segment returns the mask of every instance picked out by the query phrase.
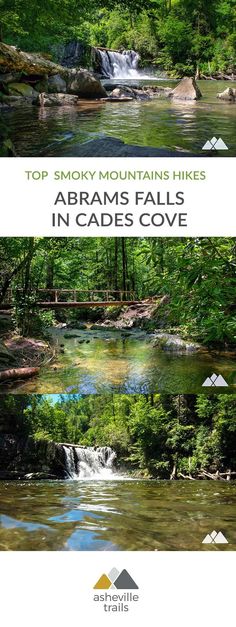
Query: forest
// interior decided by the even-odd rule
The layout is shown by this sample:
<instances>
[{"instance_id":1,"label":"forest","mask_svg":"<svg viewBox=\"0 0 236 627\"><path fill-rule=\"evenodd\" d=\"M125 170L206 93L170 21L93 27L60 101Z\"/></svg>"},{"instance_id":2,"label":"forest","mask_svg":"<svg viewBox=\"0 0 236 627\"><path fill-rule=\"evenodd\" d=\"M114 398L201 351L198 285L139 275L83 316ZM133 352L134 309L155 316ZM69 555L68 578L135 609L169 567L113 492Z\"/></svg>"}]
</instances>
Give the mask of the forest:
<instances>
[{"instance_id":1,"label":"forest","mask_svg":"<svg viewBox=\"0 0 236 627\"><path fill-rule=\"evenodd\" d=\"M35 395L8 396L0 398L0 425L2 430L5 423L10 431L39 440L71 443L86 446L109 446L116 451L118 467L127 469L136 476L166 479L187 478L212 478L219 473L224 477L236 472L236 395L158 395L111 395L79 397L76 395L55 397Z\"/></svg>"},{"instance_id":2,"label":"forest","mask_svg":"<svg viewBox=\"0 0 236 627\"><path fill-rule=\"evenodd\" d=\"M46 336L48 327L67 320L69 314L63 310L54 311L35 308L36 290L43 289L93 290L132 291L137 301L157 296L162 298L162 307L153 312L153 317L146 323L149 331L158 328L178 331L185 337L190 337L206 346L231 347L235 346L236 325L235 308L235 283L236 243L234 238L30 238L0 238L0 256L1 260L0 281L0 307L7 299L8 289L12 289L13 308L12 317L15 327L21 335ZM97 320L104 318L105 313L103 307L99 306L89 310L77 309L70 312L70 320L86 319ZM119 307L112 307L112 299L111 306L106 311L107 316L115 319L120 313Z\"/></svg>"},{"instance_id":3,"label":"forest","mask_svg":"<svg viewBox=\"0 0 236 627\"><path fill-rule=\"evenodd\" d=\"M143 65L151 64L155 67L179 76L195 74L198 67L203 74L210 75L218 71L230 73L235 72L236 54L236 6L234 0L173 0L120 0L114 3L109 0L63 0L59 3L54 0L41 1L40 10L36 10L34 1L30 3L25 0L0 0L0 32L1 40L12 45L20 46L23 50L43 52L56 59L63 45L72 40L79 40L85 45L105 47L115 49L134 49L140 54Z\"/></svg>"}]
</instances>

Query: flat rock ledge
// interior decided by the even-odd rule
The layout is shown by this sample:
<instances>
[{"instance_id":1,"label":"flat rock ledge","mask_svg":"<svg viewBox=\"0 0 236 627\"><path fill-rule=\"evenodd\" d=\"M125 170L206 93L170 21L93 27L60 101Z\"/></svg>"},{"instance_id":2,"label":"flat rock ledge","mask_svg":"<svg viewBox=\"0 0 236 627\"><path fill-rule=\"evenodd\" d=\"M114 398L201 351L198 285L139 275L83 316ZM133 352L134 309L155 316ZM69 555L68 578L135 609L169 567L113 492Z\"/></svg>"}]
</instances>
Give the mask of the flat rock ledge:
<instances>
[{"instance_id":1,"label":"flat rock ledge","mask_svg":"<svg viewBox=\"0 0 236 627\"><path fill-rule=\"evenodd\" d=\"M173 335L168 333L161 332L159 333L155 333L155 335L153 343L153 347L157 347L164 351L180 353L194 353L202 350L202 346L196 343L187 341L182 338L178 335Z\"/></svg>"},{"instance_id":2,"label":"flat rock ledge","mask_svg":"<svg viewBox=\"0 0 236 627\"><path fill-rule=\"evenodd\" d=\"M144 157L196 157L196 154L185 151L174 151L166 149L144 146L129 145L124 143L122 140L109 137L105 137L100 139L95 139L82 144L68 144L61 147L57 146L56 151L57 156L92 157L133 157L137 156ZM53 152L51 149L50 153L44 152L44 156L53 156ZM203 156L202 154L198 156Z\"/></svg>"}]
</instances>

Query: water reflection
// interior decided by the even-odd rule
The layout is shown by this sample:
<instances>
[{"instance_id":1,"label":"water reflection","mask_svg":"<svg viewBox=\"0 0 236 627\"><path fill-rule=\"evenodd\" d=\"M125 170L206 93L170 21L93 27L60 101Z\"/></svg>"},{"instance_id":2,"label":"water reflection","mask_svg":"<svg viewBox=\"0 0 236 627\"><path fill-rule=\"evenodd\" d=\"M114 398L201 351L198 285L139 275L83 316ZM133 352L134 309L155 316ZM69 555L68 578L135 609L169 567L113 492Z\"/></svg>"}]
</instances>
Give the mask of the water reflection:
<instances>
[{"instance_id":1,"label":"water reflection","mask_svg":"<svg viewBox=\"0 0 236 627\"><path fill-rule=\"evenodd\" d=\"M236 482L184 482L129 480L115 481L80 481L8 482L0 482L0 550L236 550L235 512L236 500ZM229 545L202 545L202 541L206 534L211 533L214 529L222 532L228 540Z\"/></svg>"},{"instance_id":2,"label":"water reflection","mask_svg":"<svg viewBox=\"0 0 236 627\"><path fill-rule=\"evenodd\" d=\"M152 342L149 336L137 330L132 332L128 338L122 337L122 332L116 331L80 331L77 338L65 339L63 329L52 329L53 340L60 346L63 342L63 353L59 353L57 362L42 369L38 377L19 383L1 385L1 392L48 393L60 392L88 394L109 392L130 393L146 393L162 391L175 394L182 393L197 393L202 392L202 382L214 372L219 373L230 383L235 364L233 357L222 355L216 355L205 352L180 354L165 352L153 347ZM234 391L234 386L230 385L226 390L230 392Z\"/></svg>"},{"instance_id":3,"label":"water reflection","mask_svg":"<svg viewBox=\"0 0 236 627\"><path fill-rule=\"evenodd\" d=\"M92 101L81 102L75 107L42 108L32 107L20 107L2 113L9 127L11 138L20 156L34 156L38 155L59 156L74 156L75 145L83 143L93 139L108 136L123 140L125 143L171 149L180 149L198 153L207 140L213 136L221 137L228 146L227 156L236 154L236 108L234 103L223 103L217 99L217 93L225 88L221 81L202 81L200 86L204 97L199 101L191 103L177 103L167 99L156 99L149 101L138 101L118 103ZM232 83L231 87L236 87L236 83ZM225 156L223 151L219 156Z\"/></svg>"}]
</instances>

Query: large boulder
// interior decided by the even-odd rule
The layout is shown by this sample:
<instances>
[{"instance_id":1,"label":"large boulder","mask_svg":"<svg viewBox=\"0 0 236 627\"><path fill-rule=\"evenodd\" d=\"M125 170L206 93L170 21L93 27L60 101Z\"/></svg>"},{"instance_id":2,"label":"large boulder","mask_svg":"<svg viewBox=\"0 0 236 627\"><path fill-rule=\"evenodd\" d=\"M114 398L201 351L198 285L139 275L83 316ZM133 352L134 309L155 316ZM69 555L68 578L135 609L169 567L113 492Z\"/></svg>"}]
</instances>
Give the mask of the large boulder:
<instances>
[{"instance_id":1,"label":"large boulder","mask_svg":"<svg viewBox=\"0 0 236 627\"><path fill-rule=\"evenodd\" d=\"M83 98L91 99L102 98L107 98L107 93L100 81L93 76L89 71L83 69L79 69L78 71L74 69L69 73L68 78L68 82L67 89L68 93L77 95Z\"/></svg>"},{"instance_id":2,"label":"large boulder","mask_svg":"<svg viewBox=\"0 0 236 627\"><path fill-rule=\"evenodd\" d=\"M72 106L77 105L79 100L78 96L74 95L64 94L53 94L41 93L37 95L37 97L33 100L33 104L37 105L38 106L50 107L59 106Z\"/></svg>"},{"instance_id":3,"label":"large boulder","mask_svg":"<svg viewBox=\"0 0 236 627\"><path fill-rule=\"evenodd\" d=\"M178 353L192 353L201 350L201 346L198 344L193 342L189 342L185 340L178 335L175 335L164 332L156 332L154 337L153 346L165 351L173 352Z\"/></svg>"},{"instance_id":4,"label":"large boulder","mask_svg":"<svg viewBox=\"0 0 236 627\"><path fill-rule=\"evenodd\" d=\"M194 78L184 77L180 82L174 90L169 93L170 97L174 100L189 101L199 100L202 96L201 92Z\"/></svg>"},{"instance_id":5,"label":"large boulder","mask_svg":"<svg viewBox=\"0 0 236 627\"><path fill-rule=\"evenodd\" d=\"M228 102L236 102L236 89L231 87L228 88L222 92L217 94L217 96L220 100Z\"/></svg>"},{"instance_id":6,"label":"large boulder","mask_svg":"<svg viewBox=\"0 0 236 627\"><path fill-rule=\"evenodd\" d=\"M50 76L48 80L48 89L49 93L66 93L67 89L67 85L65 80L62 78L60 74L55 74L57 75Z\"/></svg>"}]
</instances>

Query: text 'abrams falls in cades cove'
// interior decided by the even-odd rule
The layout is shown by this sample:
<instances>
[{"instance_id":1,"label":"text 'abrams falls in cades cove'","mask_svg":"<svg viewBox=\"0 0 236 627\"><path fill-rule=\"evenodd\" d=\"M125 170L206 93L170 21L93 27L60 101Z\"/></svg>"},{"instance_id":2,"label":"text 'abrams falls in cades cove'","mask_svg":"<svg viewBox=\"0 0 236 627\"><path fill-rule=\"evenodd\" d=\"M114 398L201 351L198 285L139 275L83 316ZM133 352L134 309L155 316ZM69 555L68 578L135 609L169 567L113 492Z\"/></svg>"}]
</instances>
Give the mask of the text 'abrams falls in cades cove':
<instances>
[{"instance_id":1,"label":"text 'abrams falls in cades cove'","mask_svg":"<svg viewBox=\"0 0 236 627\"><path fill-rule=\"evenodd\" d=\"M184 192L178 190L176 193L168 192L135 191L133 195L126 191L116 192L110 194L107 192L96 192L90 193L86 191L70 191L64 194L60 191L57 195L53 206L77 206L84 207L97 205L95 207L123 206L148 207L174 207L183 206L185 202ZM91 226L104 227L133 227L135 215L131 212L127 213L120 212L112 213L98 212L86 213L88 212L79 213L73 217L68 213L60 213L52 212L52 223L53 227L70 226L71 218L77 226L82 228ZM160 212L153 213L145 212L138 216L139 224L143 227L150 227L148 226L161 227L165 223L171 227L175 225L182 227L187 227L187 212L181 212L173 211L164 213Z\"/></svg>"}]
</instances>

